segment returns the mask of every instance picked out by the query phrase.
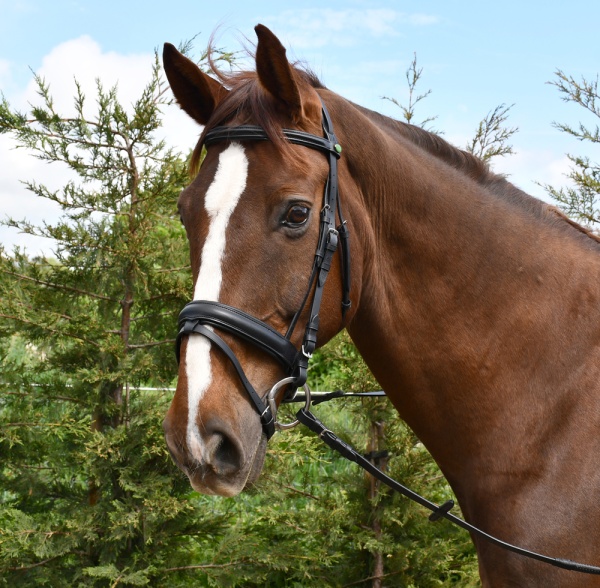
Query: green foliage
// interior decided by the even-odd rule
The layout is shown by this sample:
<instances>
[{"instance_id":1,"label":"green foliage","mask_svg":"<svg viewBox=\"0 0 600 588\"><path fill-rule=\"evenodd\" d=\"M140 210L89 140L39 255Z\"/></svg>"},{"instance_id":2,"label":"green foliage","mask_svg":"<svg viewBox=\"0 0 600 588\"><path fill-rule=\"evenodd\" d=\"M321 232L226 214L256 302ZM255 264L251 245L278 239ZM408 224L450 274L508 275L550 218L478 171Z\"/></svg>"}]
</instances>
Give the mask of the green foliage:
<instances>
[{"instance_id":1,"label":"green foliage","mask_svg":"<svg viewBox=\"0 0 600 588\"><path fill-rule=\"evenodd\" d=\"M507 143L511 136L517 132L519 128L513 127L509 128L505 124L508 118L509 112L513 105L509 106L501 104L487 114L480 122L473 138L467 145L466 150L485 161L489 162L494 157L509 155L514 153L512 146Z\"/></svg>"},{"instance_id":2,"label":"green foliage","mask_svg":"<svg viewBox=\"0 0 600 588\"><path fill-rule=\"evenodd\" d=\"M589 226L593 226L600 221L600 213L598 199L600 195L600 165L592 160L587 156L576 156L568 154L568 158L573 165L567 176L572 182L572 186L561 188L556 188L549 185L544 185L547 192L558 204L561 209L568 215ZM584 79L578 80L558 69L555 81L549 82L559 90L562 100L568 103L575 103L584 109L586 115L594 121L591 127L581 122L575 127L562 123L554 123L555 127L580 141L596 145L600 144L600 131L598 125L598 118L600 118L600 96L598 92L598 78L592 81Z\"/></svg>"},{"instance_id":3,"label":"green foliage","mask_svg":"<svg viewBox=\"0 0 600 588\"><path fill-rule=\"evenodd\" d=\"M415 121L415 111L417 105L432 93L430 89L421 94L417 94L417 86L422 75L423 69L417 66L417 57L415 52L413 58L405 73L408 89L408 103L405 105L393 97L383 97L383 99L388 100L400 108L403 120L410 124L413 124L427 130L434 131L428 127L430 123L437 119L438 116L428 117L419 122Z\"/></svg>"},{"instance_id":4,"label":"green foliage","mask_svg":"<svg viewBox=\"0 0 600 588\"><path fill-rule=\"evenodd\" d=\"M165 393L139 390L140 385L164 387L175 377L172 349L173 309L184 304L190 279L184 233L173 211L178 192L187 181L187 162L155 137L167 100L157 58L147 86L129 110L119 102L116 89L105 90L98 81L95 110L89 107L79 85L72 116L57 112L48 85L36 76L40 103L26 115L12 111L5 99L0 106L0 131L12 135L18 144L41 159L70 169L74 179L56 191L34 181L25 184L36 196L58 202L64 213L57 223L35 226L25 220L8 219L8 224L25 232L54 240L54 255L31 259L24 251L0 252L0 322L2 376L0 386L0 586L72 586L155 585L180 538L194 536L203 529L203 522L187 499L189 488L170 461L160 430L168 399Z\"/></svg>"}]
</instances>

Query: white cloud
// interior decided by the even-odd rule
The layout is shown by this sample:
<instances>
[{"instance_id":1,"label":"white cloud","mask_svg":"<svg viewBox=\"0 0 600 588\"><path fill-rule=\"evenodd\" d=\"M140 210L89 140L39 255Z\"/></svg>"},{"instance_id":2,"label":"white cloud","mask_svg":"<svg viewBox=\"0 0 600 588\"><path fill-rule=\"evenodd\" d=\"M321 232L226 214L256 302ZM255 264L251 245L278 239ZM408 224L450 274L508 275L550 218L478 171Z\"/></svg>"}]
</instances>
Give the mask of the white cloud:
<instances>
[{"instance_id":1,"label":"white cloud","mask_svg":"<svg viewBox=\"0 0 600 588\"><path fill-rule=\"evenodd\" d=\"M20 180L48 181L53 182L62 175L60 171L28 155L21 149L16 149L14 141L9 137L3 134L0 138L0 151L2 163L2 174L0 174L0 210L3 217L10 217L16 220L28 219L37 222L41 222L45 219L56 219L59 213L58 206L51 202L34 196L26 190ZM0 227L0 242L7 247L15 245L36 247L35 253L45 246L45 240L34 240L29 236L17 234L16 230Z\"/></svg>"},{"instance_id":2,"label":"white cloud","mask_svg":"<svg viewBox=\"0 0 600 588\"><path fill-rule=\"evenodd\" d=\"M407 15L407 20L411 25L416 26L427 26L437 24L440 20L437 15L431 15L419 13Z\"/></svg>"},{"instance_id":3,"label":"white cloud","mask_svg":"<svg viewBox=\"0 0 600 588\"><path fill-rule=\"evenodd\" d=\"M329 45L345 47L364 42L364 36L379 37L398 37L404 26L423 26L437 23L439 19L436 15L411 14L383 8L381 9L347 9L343 10L325 9L305 9L287 10L274 17L264 19L268 24L279 30L288 31L285 37L288 44L296 49L312 49Z\"/></svg>"},{"instance_id":4,"label":"white cloud","mask_svg":"<svg viewBox=\"0 0 600 588\"><path fill-rule=\"evenodd\" d=\"M79 82L87 98L86 116L94 117L96 112L96 79L100 79L105 91L117 84L118 97L124 108L129 108L140 96L143 89L149 81L154 56L150 54L123 55L113 52L105 52L89 35L61 43L45 56L38 72L50 86L56 111L69 115L74 113L75 79ZM59 207L34 195L23 186L22 181L34 181L46 185L51 189L58 189L74 176L61 164L48 164L40 161L23 149L15 149L16 143L8 135L0 136L0 158L2 170L0 177L0 217L26 218L36 224L56 221L60 215ZM194 146L200 128L176 107L165 108L165 127L160 138L166 138L169 143L184 151ZM19 234L13 229L0 226L0 242L9 249L14 245L26 245L32 254L43 250L47 252L51 249L51 243ZM10 98L11 106L21 111L28 110L29 105L41 103L33 79L19 92L12 92ZM0 81L10 78L10 64L0 60Z\"/></svg>"},{"instance_id":5,"label":"white cloud","mask_svg":"<svg viewBox=\"0 0 600 588\"><path fill-rule=\"evenodd\" d=\"M540 184L547 184L557 188L569 185L571 181L565 176L569 171L571 163L565 155L553 150L520 150L514 154L493 160L493 168L496 172L508 175L508 180L531 195L546 201L551 201L545 190Z\"/></svg>"},{"instance_id":6,"label":"white cloud","mask_svg":"<svg viewBox=\"0 0 600 588\"><path fill-rule=\"evenodd\" d=\"M10 11L14 13L23 13L27 14L32 13L36 10L35 9L32 3L26 0L0 0L0 10L4 13Z\"/></svg>"},{"instance_id":7,"label":"white cloud","mask_svg":"<svg viewBox=\"0 0 600 588\"><path fill-rule=\"evenodd\" d=\"M42 65L37 72L50 84L57 110L72 112L76 86L74 79L78 80L88 97L88 107L93 109L94 103L96 79L100 79L105 89L118 85L119 98L124 105L130 104L139 94L148 80L153 57L151 54L121 55L114 52L103 52L99 44L87 35L61 43L42 59ZM34 103L38 101L35 82L31 80L24 94L24 98L29 102Z\"/></svg>"}]
</instances>

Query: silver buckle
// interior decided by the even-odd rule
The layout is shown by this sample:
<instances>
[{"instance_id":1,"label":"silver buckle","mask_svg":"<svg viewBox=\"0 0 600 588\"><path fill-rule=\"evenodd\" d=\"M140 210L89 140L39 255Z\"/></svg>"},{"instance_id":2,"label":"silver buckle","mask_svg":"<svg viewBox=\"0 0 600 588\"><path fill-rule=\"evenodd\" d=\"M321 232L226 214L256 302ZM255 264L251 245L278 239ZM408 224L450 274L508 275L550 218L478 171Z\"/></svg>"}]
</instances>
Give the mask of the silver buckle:
<instances>
[{"instance_id":1,"label":"silver buckle","mask_svg":"<svg viewBox=\"0 0 600 588\"><path fill-rule=\"evenodd\" d=\"M279 390L283 387L293 382L295 378L293 377L286 377L274 385L268 394L267 397L268 404L271 409L272 414L275 421L275 427L279 430L286 430L294 427L299 424L299 420L296 420L290 423L281 423L276 420L277 413L276 396ZM302 387L306 395L305 410L309 410L311 402L311 394L310 389L306 383Z\"/></svg>"}]
</instances>

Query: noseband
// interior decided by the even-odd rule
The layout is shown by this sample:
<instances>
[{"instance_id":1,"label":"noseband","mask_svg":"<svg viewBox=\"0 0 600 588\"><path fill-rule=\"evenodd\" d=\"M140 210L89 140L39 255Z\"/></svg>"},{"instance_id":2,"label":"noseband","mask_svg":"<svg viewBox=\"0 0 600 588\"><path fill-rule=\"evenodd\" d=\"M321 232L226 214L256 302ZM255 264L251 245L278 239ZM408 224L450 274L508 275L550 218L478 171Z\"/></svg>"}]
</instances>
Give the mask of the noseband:
<instances>
[{"instance_id":1,"label":"noseband","mask_svg":"<svg viewBox=\"0 0 600 588\"><path fill-rule=\"evenodd\" d=\"M297 130L283 129L283 136L292 143L322 152L328 157L329 173L325 186L320 219L319 235L309 283L301 305L293 318L284 336L262 321L240 310L218 302L201 300L189 302L179 314L179 331L176 341L176 355L179 363L182 337L194 334L202 335L222 351L235 368L241 382L260 417L264 432L269 439L275 431L275 404L272 398L266 403L251 385L234 353L221 337L213 331L214 327L247 341L273 357L283 366L292 391L305 385L309 360L316 347L319 324L319 315L325 283L331 266L333 255L341 242L342 292L342 317L350 307L350 256L347 226L342 214L339 196L337 163L342 150L334 134L331 119L324 103L322 109L322 126L325 136L321 137ZM262 127L250 125L242 125L233 127L217 127L207 133L204 142L205 146L224 141L265 141L270 139ZM297 349L290 341L300 316L313 292L309 315L301 348ZM336 226L336 210L339 222Z\"/></svg>"}]
</instances>

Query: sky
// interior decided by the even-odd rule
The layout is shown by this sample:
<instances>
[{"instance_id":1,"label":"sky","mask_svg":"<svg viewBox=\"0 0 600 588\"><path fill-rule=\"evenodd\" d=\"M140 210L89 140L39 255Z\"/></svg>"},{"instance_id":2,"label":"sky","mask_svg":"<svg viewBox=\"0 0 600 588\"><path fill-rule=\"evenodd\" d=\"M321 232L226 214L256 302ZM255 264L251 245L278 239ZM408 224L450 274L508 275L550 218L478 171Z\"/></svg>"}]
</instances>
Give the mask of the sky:
<instances>
[{"instance_id":1,"label":"sky","mask_svg":"<svg viewBox=\"0 0 600 588\"><path fill-rule=\"evenodd\" d=\"M121 100L131 105L149 78L153 54L167 41L176 45L193 37L198 56L214 32L217 46L234 52L255 39L253 28L259 22L269 27L283 41L290 57L307 63L328 88L355 102L389 116L401 118L401 111L386 96L407 104L406 72L415 53L422 75L418 89L432 92L417 108L416 119L438 116L432 125L457 147L464 147L475 132L479 121L499 104L512 105L508 124L519 129L510 141L516 154L500 159L493 166L521 188L538 198L547 198L540 184L567 185L568 153L588 156L598 162L600 154L556 129L552 122L597 124L578 106L564 103L552 82L558 69L578 79L595 79L600 69L600 44L596 30L600 17L600 3L589 0L562 2L507 0L500 2L440 0L413 2L401 0L347 0L343 2L260 0L229 1L79 0L0 0L0 90L11 105L23 111L36 102L32 71L46 77L58 107L71 108L75 76L92 97L95 78L100 78L106 87L117 83ZM34 222L53 222L59 214L55 207L28 193L20 181L32 179L58 189L68 176L60 166L39 162L5 135L0 135L0 217L26 218ZM184 153L194 145L200 128L174 106L165 113L165 139ZM10 250L16 244L33 253L48 250L49 244L0 226L0 243Z\"/></svg>"}]
</instances>

